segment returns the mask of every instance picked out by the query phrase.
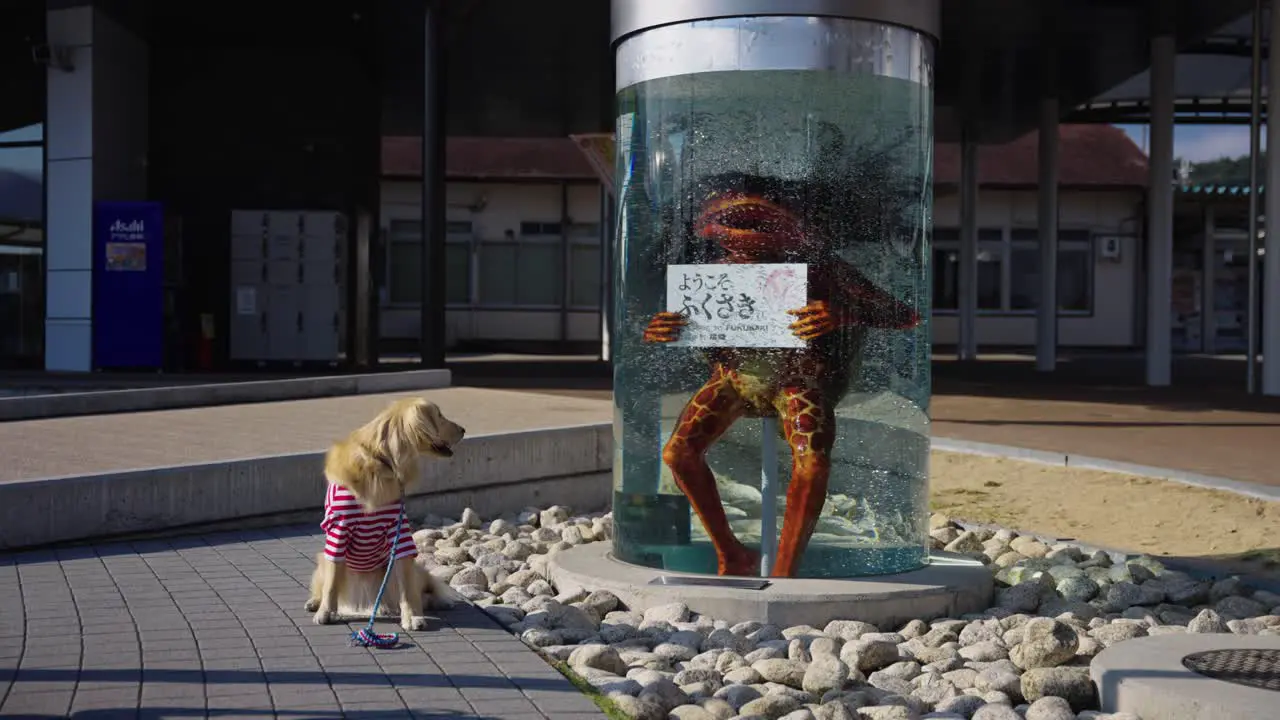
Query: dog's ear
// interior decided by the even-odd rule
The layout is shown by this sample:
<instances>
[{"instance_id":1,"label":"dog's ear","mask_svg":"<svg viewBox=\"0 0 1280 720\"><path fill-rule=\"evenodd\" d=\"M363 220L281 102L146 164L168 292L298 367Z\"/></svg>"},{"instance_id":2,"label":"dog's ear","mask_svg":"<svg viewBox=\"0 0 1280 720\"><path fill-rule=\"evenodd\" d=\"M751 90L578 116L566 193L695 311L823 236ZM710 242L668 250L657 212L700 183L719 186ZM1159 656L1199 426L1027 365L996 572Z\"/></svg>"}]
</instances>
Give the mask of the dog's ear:
<instances>
[{"instance_id":1,"label":"dog's ear","mask_svg":"<svg viewBox=\"0 0 1280 720\"><path fill-rule=\"evenodd\" d=\"M416 398L405 402L400 408L398 428L402 434L402 442L411 447L414 453L427 452L443 444L440 429L442 414L435 404L422 398Z\"/></svg>"}]
</instances>

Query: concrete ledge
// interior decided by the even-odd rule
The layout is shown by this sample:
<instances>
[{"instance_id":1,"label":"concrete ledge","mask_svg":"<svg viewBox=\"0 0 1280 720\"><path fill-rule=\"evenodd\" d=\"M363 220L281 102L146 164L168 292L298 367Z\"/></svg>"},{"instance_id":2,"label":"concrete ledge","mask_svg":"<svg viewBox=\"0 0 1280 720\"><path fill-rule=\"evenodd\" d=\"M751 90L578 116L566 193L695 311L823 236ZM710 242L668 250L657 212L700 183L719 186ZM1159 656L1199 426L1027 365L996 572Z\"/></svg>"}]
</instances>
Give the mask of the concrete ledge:
<instances>
[{"instance_id":1,"label":"concrete ledge","mask_svg":"<svg viewBox=\"0 0 1280 720\"><path fill-rule=\"evenodd\" d=\"M1091 676L1098 687L1102 712L1126 712L1154 720L1257 720L1276 717L1280 693L1218 680L1198 674L1183 666L1182 661L1187 655L1208 650L1243 649L1263 649L1280 651L1280 637L1246 636L1223 634L1177 634L1132 639L1112 646L1095 657L1091 664Z\"/></svg>"},{"instance_id":2,"label":"concrete ledge","mask_svg":"<svg viewBox=\"0 0 1280 720\"><path fill-rule=\"evenodd\" d=\"M191 385L37 395L0 399L0 421L197 407L433 389L451 386L451 371L444 369L392 372Z\"/></svg>"},{"instance_id":3,"label":"concrete ledge","mask_svg":"<svg viewBox=\"0 0 1280 720\"><path fill-rule=\"evenodd\" d=\"M229 520L310 511L318 521L323 503L325 481L321 473L323 452L299 454L81 476L0 483L0 550L137 533L157 531ZM474 436L463 441L452 461L428 463L409 503L414 514L459 512L466 504L491 514L546 501L593 509L606 507L611 493L612 426L599 424Z\"/></svg>"},{"instance_id":4,"label":"concrete ledge","mask_svg":"<svg viewBox=\"0 0 1280 720\"><path fill-rule=\"evenodd\" d=\"M821 627L834 619L857 619L884 627L896 627L916 618L953 617L986 609L991 601L994 582L991 573L977 561L949 553L935 553L930 567L902 574L845 580L811 579L771 579L772 584L763 591L701 586L672 587L648 584L657 576L687 576L625 563L614 558L609 543L590 543L555 554L549 564L550 581L563 593L579 589L612 591L629 609L640 610L671 602L677 597L696 612L732 622L757 621L787 626L805 624Z\"/></svg>"},{"instance_id":5,"label":"concrete ledge","mask_svg":"<svg viewBox=\"0 0 1280 720\"><path fill-rule=\"evenodd\" d=\"M935 437L931 441L931 448L938 451L1006 458L1055 466L1086 469L1161 479L1201 488L1225 491L1270 502L1280 502L1280 487L1276 487L1171 469L1140 465L1079 455Z\"/></svg>"}]
</instances>

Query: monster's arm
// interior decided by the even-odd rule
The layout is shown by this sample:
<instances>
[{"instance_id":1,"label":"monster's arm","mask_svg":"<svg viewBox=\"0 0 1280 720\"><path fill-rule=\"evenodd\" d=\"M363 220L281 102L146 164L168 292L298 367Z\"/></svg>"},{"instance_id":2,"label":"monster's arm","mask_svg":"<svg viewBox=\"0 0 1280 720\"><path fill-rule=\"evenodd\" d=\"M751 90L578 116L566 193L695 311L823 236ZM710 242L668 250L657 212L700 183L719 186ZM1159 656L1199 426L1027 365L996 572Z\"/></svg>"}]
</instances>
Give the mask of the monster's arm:
<instances>
[{"instance_id":1,"label":"monster's arm","mask_svg":"<svg viewBox=\"0 0 1280 720\"><path fill-rule=\"evenodd\" d=\"M856 326L887 329L909 329L919 324L920 318L914 308L900 301L874 284L853 266L839 257L831 256L823 265L821 271L838 324L842 326Z\"/></svg>"}]
</instances>

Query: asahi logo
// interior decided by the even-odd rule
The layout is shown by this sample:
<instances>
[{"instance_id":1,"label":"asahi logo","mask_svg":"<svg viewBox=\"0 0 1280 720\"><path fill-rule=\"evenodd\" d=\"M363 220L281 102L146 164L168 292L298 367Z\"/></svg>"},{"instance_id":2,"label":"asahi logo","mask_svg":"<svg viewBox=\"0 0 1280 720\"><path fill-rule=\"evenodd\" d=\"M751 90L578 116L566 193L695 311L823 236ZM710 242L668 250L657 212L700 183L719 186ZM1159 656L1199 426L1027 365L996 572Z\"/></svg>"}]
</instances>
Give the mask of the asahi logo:
<instances>
[{"instance_id":1,"label":"asahi logo","mask_svg":"<svg viewBox=\"0 0 1280 720\"><path fill-rule=\"evenodd\" d=\"M137 219L133 220L126 224L124 221L118 219L110 226L110 232L115 233L140 233L145 232L145 226L144 221Z\"/></svg>"}]
</instances>

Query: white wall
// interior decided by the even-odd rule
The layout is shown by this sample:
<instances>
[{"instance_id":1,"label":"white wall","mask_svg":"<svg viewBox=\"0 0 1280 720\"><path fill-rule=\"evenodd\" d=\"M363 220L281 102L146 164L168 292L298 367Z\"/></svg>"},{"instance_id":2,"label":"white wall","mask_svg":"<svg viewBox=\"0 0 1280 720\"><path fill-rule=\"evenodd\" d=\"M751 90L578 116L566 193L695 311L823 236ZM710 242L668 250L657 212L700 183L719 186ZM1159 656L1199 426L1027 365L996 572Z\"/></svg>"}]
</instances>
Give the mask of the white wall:
<instances>
[{"instance_id":1,"label":"white wall","mask_svg":"<svg viewBox=\"0 0 1280 720\"><path fill-rule=\"evenodd\" d=\"M533 183L475 183L451 182L447 184L448 221L471 221L477 239L501 239L508 229L518 235L522 222L562 222L562 184L557 182ZM567 311L567 337L562 337L562 312L558 310L526 310L451 307L446 313L448 340L451 346L463 341L587 342L600 340L600 326L598 312ZM382 229L384 233L393 219L420 219L421 186L418 182L384 181L382 185ZM384 296L380 318L380 333L383 338L418 338L420 330L420 315L416 306L392 306ZM600 219L600 185L592 183L568 185L568 223L598 223Z\"/></svg>"},{"instance_id":2,"label":"white wall","mask_svg":"<svg viewBox=\"0 0 1280 720\"><path fill-rule=\"evenodd\" d=\"M1093 312L1090 316L1065 316L1060 319L1059 338L1061 346L1122 347L1134 345L1134 293L1138 263L1134 245L1123 246L1120 261L1100 260L1094 253ZM479 238L500 238L508 228L518 233L521 221L560 221L561 185L555 184L448 183L449 220L470 220ZM486 310L482 308L452 308L446 313L450 343L468 340L553 342L561 339L560 311ZM1086 229L1094 233L1136 234L1141 192L1106 191L1090 192L1063 190L1060 197L1060 226L1064 229ZM979 227L1036 228L1037 200L1035 191L985 191L980 194ZM1030 346L1035 342L1035 313L979 316L977 327L978 344L992 346ZM391 219L418 219L420 203L420 183L385 180L382 187L383 230ZM381 333L384 338L416 338L420 329L417 307L390 307L383 301ZM570 185L569 215L572 223L600 222L599 185ZM600 320L595 312L569 312L569 341L591 341L600 339ZM937 197L934 216L936 227L959 227L958 195ZM933 318L933 341L937 344L955 344L958 332L955 314L939 314ZM482 196L486 201L483 211L470 209Z\"/></svg>"},{"instance_id":3,"label":"white wall","mask_svg":"<svg viewBox=\"0 0 1280 720\"><path fill-rule=\"evenodd\" d=\"M1134 334L1135 293L1139 264L1134 240L1129 240L1122 246L1120 261L1100 260L1094 251L1093 312L1090 316L1061 316L1059 322L1059 345L1066 347L1129 347L1140 343ZM1062 229L1090 230L1095 233L1137 236L1140 229L1139 219L1142 196L1140 191L1080 191L1062 190L1060 194L1059 224ZM1037 195L1035 191L982 191L979 195L978 227L982 228L1033 229L1037 227ZM1035 318L1033 312L1021 314L980 314L975 326L979 346L1032 346L1035 342ZM935 200L934 227L959 227L959 195L940 196ZM934 344L952 345L958 341L958 318L953 314L934 314L932 333Z\"/></svg>"},{"instance_id":4,"label":"white wall","mask_svg":"<svg viewBox=\"0 0 1280 720\"><path fill-rule=\"evenodd\" d=\"M90 371L92 362L92 221L94 200L146 200L147 105L148 51L144 42L99 10L87 5L47 12L48 43L69 48L72 71L52 67L47 70L46 147L46 290L47 296L45 366L47 370Z\"/></svg>"}]
</instances>

